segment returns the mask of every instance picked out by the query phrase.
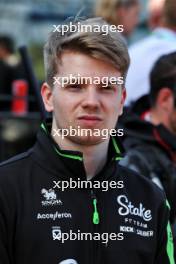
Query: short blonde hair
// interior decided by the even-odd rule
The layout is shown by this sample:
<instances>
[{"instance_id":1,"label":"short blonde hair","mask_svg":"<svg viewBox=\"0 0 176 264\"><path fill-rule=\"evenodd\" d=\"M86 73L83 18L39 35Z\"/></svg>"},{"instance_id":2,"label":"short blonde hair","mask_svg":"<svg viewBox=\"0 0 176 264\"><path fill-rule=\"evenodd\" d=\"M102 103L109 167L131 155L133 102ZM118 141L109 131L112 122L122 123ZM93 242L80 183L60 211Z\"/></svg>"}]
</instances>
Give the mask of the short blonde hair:
<instances>
[{"instance_id":1,"label":"short blonde hair","mask_svg":"<svg viewBox=\"0 0 176 264\"><path fill-rule=\"evenodd\" d=\"M53 85L53 78L58 72L58 66L61 61L61 56L64 50L69 50L79 52L86 54L94 58L103 60L115 66L121 73L125 80L130 61L127 47L125 42L120 33L110 30L110 25L105 22L102 18L93 18L85 20L79 21L79 25L91 25L94 29L98 24L100 27L100 32L95 32L94 30L89 32L72 32L68 23L67 22L69 29L63 36L61 32L52 32L49 37L44 47L44 61L46 81L52 88ZM107 26L108 30L107 34L103 34L102 28L103 24ZM75 25L78 25L78 22L74 22Z\"/></svg>"},{"instance_id":2,"label":"short blonde hair","mask_svg":"<svg viewBox=\"0 0 176 264\"><path fill-rule=\"evenodd\" d=\"M122 7L126 7L127 8L132 6L135 5L139 4L139 1L137 0L97 0L95 8L95 15L104 19L109 23L115 25L117 25L121 23L120 20L120 18L118 18L117 13L118 8Z\"/></svg>"}]
</instances>

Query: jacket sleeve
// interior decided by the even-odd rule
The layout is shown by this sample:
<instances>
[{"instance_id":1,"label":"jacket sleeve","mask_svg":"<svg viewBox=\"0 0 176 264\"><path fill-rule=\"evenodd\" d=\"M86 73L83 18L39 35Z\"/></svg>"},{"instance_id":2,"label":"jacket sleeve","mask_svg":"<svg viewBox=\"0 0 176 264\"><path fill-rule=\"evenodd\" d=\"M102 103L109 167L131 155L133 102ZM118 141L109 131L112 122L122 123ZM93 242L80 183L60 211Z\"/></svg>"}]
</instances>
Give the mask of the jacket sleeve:
<instances>
[{"instance_id":1,"label":"jacket sleeve","mask_svg":"<svg viewBox=\"0 0 176 264\"><path fill-rule=\"evenodd\" d=\"M125 156L120 162L121 165L133 170L138 173L143 175L146 176L146 174L149 174L149 171L146 165L146 161L143 160L142 154L138 151L133 149L134 150L129 150ZM149 178L149 175L148 176Z\"/></svg>"},{"instance_id":2,"label":"jacket sleeve","mask_svg":"<svg viewBox=\"0 0 176 264\"><path fill-rule=\"evenodd\" d=\"M120 162L121 165L133 170L151 180L162 190L164 191L171 207L170 216L170 220L172 225L175 222L176 216L176 171L172 163L168 160L160 153L153 155L152 153L151 155L147 154L147 148L145 153L141 148L140 150L136 149L129 150L126 155ZM153 147L152 149L151 147L151 151L156 152Z\"/></svg>"},{"instance_id":3,"label":"jacket sleeve","mask_svg":"<svg viewBox=\"0 0 176 264\"><path fill-rule=\"evenodd\" d=\"M130 169L146 177L151 180L161 189L163 189L163 186L158 176L155 172L153 166L153 159L151 156L149 160L148 161L149 155L147 159L146 156L140 149L140 151L136 149L133 149L128 151L126 156L120 161L120 165L121 165Z\"/></svg>"},{"instance_id":4,"label":"jacket sleeve","mask_svg":"<svg viewBox=\"0 0 176 264\"><path fill-rule=\"evenodd\" d=\"M12 232L13 228L12 220L14 213L13 199L12 192L8 183L7 179L7 175L4 171L3 172L1 166L0 169L0 264L9 264L13 263L12 258L12 250L10 250L10 246L12 243L14 237Z\"/></svg>"},{"instance_id":5,"label":"jacket sleeve","mask_svg":"<svg viewBox=\"0 0 176 264\"><path fill-rule=\"evenodd\" d=\"M0 263L3 264L10 264L10 261L8 253L8 240L7 227L7 223L6 214L4 208L5 210L5 205L4 205L1 192L0 193Z\"/></svg>"},{"instance_id":6,"label":"jacket sleeve","mask_svg":"<svg viewBox=\"0 0 176 264\"><path fill-rule=\"evenodd\" d=\"M7 244L5 240L6 240L5 229L1 213L0 215L0 263L3 264L9 264L9 261L7 251Z\"/></svg>"},{"instance_id":7,"label":"jacket sleeve","mask_svg":"<svg viewBox=\"0 0 176 264\"><path fill-rule=\"evenodd\" d=\"M174 255L173 237L170 224L169 221L169 213L170 207L166 199L166 202L162 205L161 212L159 216L159 227L161 231L159 231L158 236L158 244L156 258L155 264L175 264Z\"/></svg>"}]
</instances>

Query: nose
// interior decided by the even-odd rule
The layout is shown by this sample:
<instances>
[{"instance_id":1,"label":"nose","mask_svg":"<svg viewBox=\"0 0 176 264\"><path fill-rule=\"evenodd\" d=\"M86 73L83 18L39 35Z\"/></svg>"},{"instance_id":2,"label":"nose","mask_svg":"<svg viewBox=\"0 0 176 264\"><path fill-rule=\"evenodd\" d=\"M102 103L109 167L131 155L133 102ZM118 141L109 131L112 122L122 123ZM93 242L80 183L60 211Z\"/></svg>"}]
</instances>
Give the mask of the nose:
<instances>
[{"instance_id":1,"label":"nose","mask_svg":"<svg viewBox=\"0 0 176 264\"><path fill-rule=\"evenodd\" d=\"M99 108L100 104L100 95L99 95L97 90L95 89L97 88L90 86L92 87L87 88L86 92L85 92L83 101L82 103L82 107L84 108L95 109Z\"/></svg>"}]
</instances>

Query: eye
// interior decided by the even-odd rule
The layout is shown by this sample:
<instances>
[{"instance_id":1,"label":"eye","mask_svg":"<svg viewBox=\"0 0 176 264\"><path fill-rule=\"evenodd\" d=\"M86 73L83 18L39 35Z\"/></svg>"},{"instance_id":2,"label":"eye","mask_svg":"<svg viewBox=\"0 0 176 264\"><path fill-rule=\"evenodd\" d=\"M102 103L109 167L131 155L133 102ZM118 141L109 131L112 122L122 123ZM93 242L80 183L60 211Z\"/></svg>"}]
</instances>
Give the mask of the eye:
<instances>
[{"instance_id":1,"label":"eye","mask_svg":"<svg viewBox=\"0 0 176 264\"><path fill-rule=\"evenodd\" d=\"M104 86L103 89L108 90L112 89L112 86L110 85L106 85L108 86Z\"/></svg>"},{"instance_id":2,"label":"eye","mask_svg":"<svg viewBox=\"0 0 176 264\"><path fill-rule=\"evenodd\" d=\"M104 91L114 91L115 89L115 87L111 85L107 85L103 86L100 88Z\"/></svg>"},{"instance_id":3,"label":"eye","mask_svg":"<svg viewBox=\"0 0 176 264\"><path fill-rule=\"evenodd\" d=\"M68 84L65 88L68 90L74 91L78 91L81 90L82 86L81 88L81 85L77 84Z\"/></svg>"}]
</instances>

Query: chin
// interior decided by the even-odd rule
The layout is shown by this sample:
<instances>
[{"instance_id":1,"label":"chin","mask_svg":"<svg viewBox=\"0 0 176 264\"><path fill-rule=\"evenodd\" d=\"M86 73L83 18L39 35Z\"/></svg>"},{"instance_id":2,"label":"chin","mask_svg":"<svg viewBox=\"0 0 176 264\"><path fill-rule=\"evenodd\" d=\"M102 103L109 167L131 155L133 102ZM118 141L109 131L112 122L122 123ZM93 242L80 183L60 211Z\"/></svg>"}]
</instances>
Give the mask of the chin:
<instances>
[{"instance_id":1,"label":"chin","mask_svg":"<svg viewBox=\"0 0 176 264\"><path fill-rule=\"evenodd\" d=\"M88 136L81 137L81 136L79 137L75 136L73 137L69 137L70 140L75 143L79 145L84 145L88 146L95 145L99 144L105 141L106 140L108 139L103 139L102 137Z\"/></svg>"}]
</instances>

